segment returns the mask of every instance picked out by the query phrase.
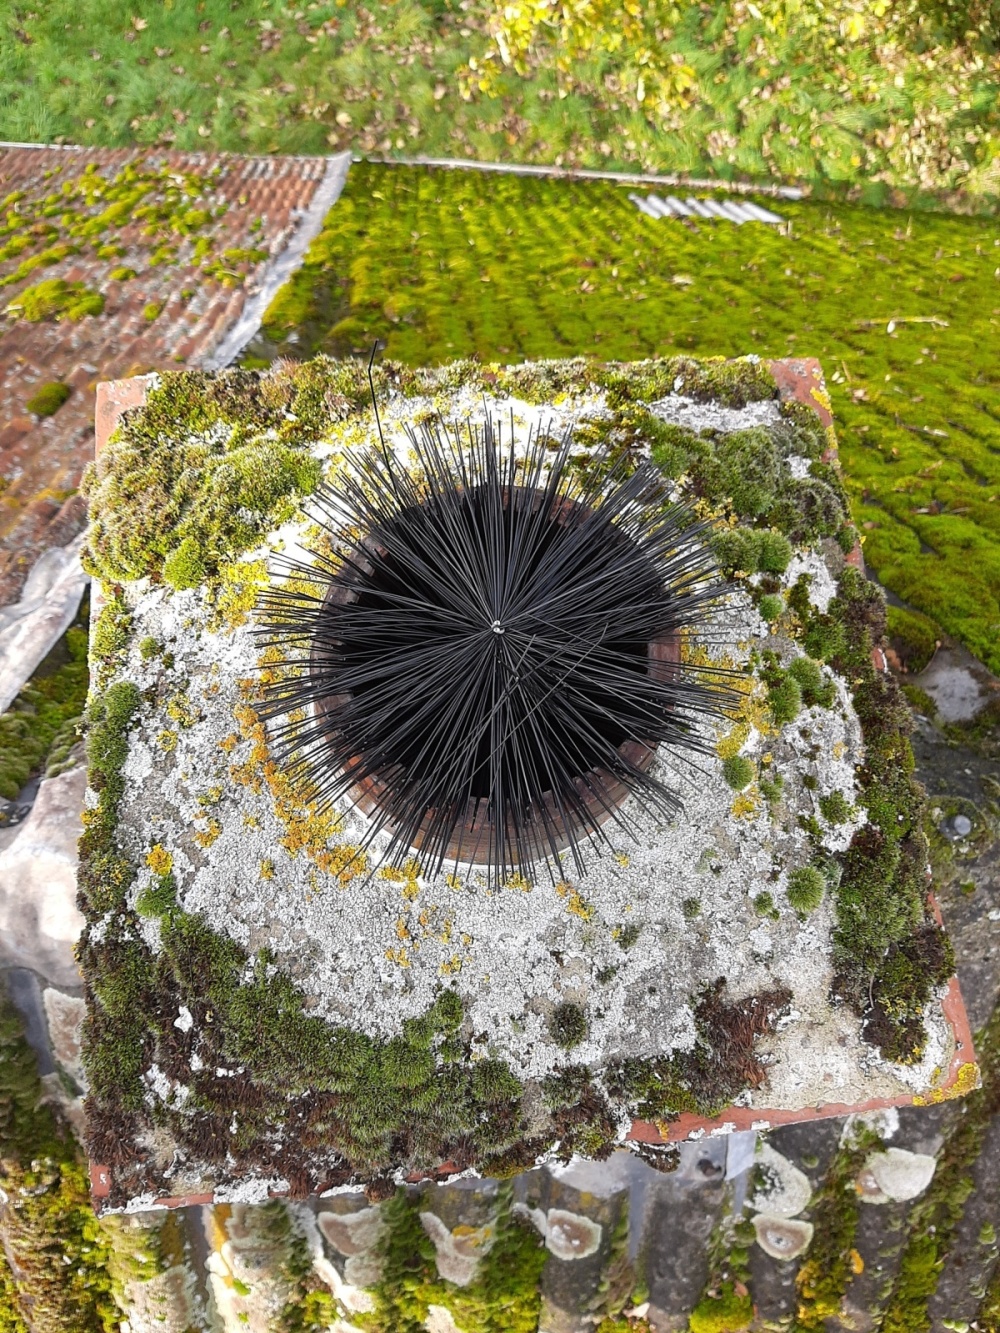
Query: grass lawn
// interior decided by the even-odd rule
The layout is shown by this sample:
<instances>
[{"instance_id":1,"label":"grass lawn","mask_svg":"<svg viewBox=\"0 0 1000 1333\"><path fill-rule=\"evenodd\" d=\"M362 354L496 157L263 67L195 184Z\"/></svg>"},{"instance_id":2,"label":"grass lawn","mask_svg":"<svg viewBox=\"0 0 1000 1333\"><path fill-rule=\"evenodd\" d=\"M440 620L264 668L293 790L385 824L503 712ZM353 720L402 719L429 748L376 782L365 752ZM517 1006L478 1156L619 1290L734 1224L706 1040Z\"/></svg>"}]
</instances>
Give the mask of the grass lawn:
<instances>
[{"instance_id":1,"label":"grass lawn","mask_svg":"<svg viewBox=\"0 0 1000 1333\"><path fill-rule=\"evenodd\" d=\"M997 221L804 202L778 206L792 224L790 236L766 226L654 221L640 214L619 185L603 182L568 182L363 164L353 166L346 188L300 271L275 298L265 325L284 353L349 355L384 337L387 356L418 366L475 354L487 362L583 354L623 360L688 351L702 355L816 355L822 360L833 400L843 465L870 567L890 590L961 640L996 672L1000 668L1000 373L995 353L1000 325L1000 225Z\"/></svg>"},{"instance_id":2,"label":"grass lawn","mask_svg":"<svg viewBox=\"0 0 1000 1333\"><path fill-rule=\"evenodd\" d=\"M965 193L965 205L1000 194L1000 59L985 35L957 41L931 13L948 9L945 0L770 0L674 5L658 0L640 7L617 53L595 49L556 64L567 48L545 25L516 70L498 59L499 0L369 0L369 4L304 0L298 8L267 0L17 0L0 12L0 139L122 146L133 143L257 152L311 153L349 147L366 154L411 153L786 179L860 191L874 200L899 189ZM584 31L608 0L583 0L576 6ZM659 67L669 72L667 99L652 95Z\"/></svg>"}]
</instances>

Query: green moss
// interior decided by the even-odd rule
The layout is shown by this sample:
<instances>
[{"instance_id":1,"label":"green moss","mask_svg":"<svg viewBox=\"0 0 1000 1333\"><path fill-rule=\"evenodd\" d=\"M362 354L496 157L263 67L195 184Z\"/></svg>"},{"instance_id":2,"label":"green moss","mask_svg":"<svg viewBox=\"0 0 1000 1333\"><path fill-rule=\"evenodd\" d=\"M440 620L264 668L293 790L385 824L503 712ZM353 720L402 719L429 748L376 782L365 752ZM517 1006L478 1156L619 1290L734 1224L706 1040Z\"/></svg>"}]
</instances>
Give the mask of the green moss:
<instances>
[{"instance_id":1,"label":"green moss","mask_svg":"<svg viewBox=\"0 0 1000 1333\"><path fill-rule=\"evenodd\" d=\"M579 1005L569 1002L564 1002L555 1007L549 1022L549 1032L554 1042L564 1048L572 1048L584 1040L588 1031L588 1023L583 1009Z\"/></svg>"},{"instance_id":2,"label":"green moss","mask_svg":"<svg viewBox=\"0 0 1000 1333\"><path fill-rule=\"evenodd\" d=\"M547 1253L534 1229L513 1212L513 1189L505 1184L499 1188L492 1223L494 1242L482 1259L475 1279L463 1288L439 1278L432 1245L419 1219L422 1197L401 1189L381 1208L385 1231L381 1242L382 1276L373 1289L375 1309L370 1315L362 1315L359 1322L372 1333L422 1333L432 1304L447 1308L458 1327L484 1333L535 1333L541 1309L541 1275Z\"/></svg>"},{"instance_id":3,"label":"green moss","mask_svg":"<svg viewBox=\"0 0 1000 1333\"><path fill-rule=\"evenodd\" d=\"M852 1254L859 1219L861 1199L853 1184L869 1153L883 1146L881 1139L866 1126L855 1126L847 1142L838 1149L812 1201L813 1240L796 1276L798 1305L791 1333L822 1333L828 1327L826 1320L839 1314L842 1299L853 1277Z\"/></svg>"},{"instance_id":4,"label":"green moss","mask_svg":"<svg viewBox=\"0 0 1000 1333\"><path fill-rule=\"evenodd\" d=\"M929 617L913 610L890 605L887 609L887 627L889 639L901 663L907 671L915 673L923 670L933 656L941 640L942 632L939 626Z\"/></svg>"},{"instance_id":5,"label":"green moss","mask_svg":"<svg viewBox=\"0 0 1000 1333\"><path fill-rule=\"evenodd\" d=\"M810 865L793 869L790 873L786 892L790 905L797 911L805 914L813 911L819 906L826 886L824 876L816 867Z\"/></svg>"},{"instance_id":6,"label":"green moss","mask_svg":"<svg viewBox=\"0 0 1000 1333\"><path fill-rule=\"evenodd\" d=\"M787 675L769 689L768 700L772 718L776 725L781 726L793 721L799 714L802 704L802 692L798 682L792 677Z\"/></svg>"},{"instance_id":7,"label":"green moss","mask_svg":"<svg viewBox=\"0 0 1000 1333\"><path fill-rule=\"evenodd\" d=\"M934 719L937 713L936 703L928 693L914 684L904 682L900 685L902 693L914 710L930 720Z\"/></svg>"},{"instance_id":8,"label":"green moss","mask_svg":"<svg viewBox=\"0 0 1000 1333\"><path fill-rule=\"evenodd\" d=\"M838 824L846 822L851 817L852 807L839 789L832 792L819 798L820 811L824 819L831 824Z\"/></svg>"},{"instance_id":9,"label":"green moss","mask_svg":"<svg viewBox=\"0 0 1000 1333\"><path fill-rule=\"evenodd\" d=\"M118 266L111 270L108 276L111 281L128 281L137 276L136 270L127 266Z\"/></svg>"},{"instance_id":10,"label":"green moss","mask_svg":"<svg viewBox=\"0 0 1000 1333\"><path fill-rule=\"evenodd\" d=\"M725 760L722 765L723 775L728 785L735 790L741 790L748 786L755 776L755 766L748 758L739 755L735 755Z\"/></svg>"},{"instance_id":11,"label":"green moss","mask_svg":"<svg viewBox=\"0 0 1000 1333\"><path fill-rule=\"evenodd\" d=\"M615 938L620 948L625 951L629 950L636 943L640 936L642 928L638 923L630 922L619 927L615 933Z\"/></svg>"},{"instance_id":12,"label":"green moss","mask_svg":"<svg viewBox=\"0 0 1000 1333\"><path fill-rule=\"evenodd\" d=\"M774 902L773 896L768 891L762 891L755 896L753 900L754 911L760 916L778 920L779 913Z\"/></svg>"},{"instance_id":13,"label":"green moss","mask_svg":"<svg viewBox=\"0 0 1000 1333\"><path fill-rule=\"evenodd\" d=\"M31 398L26 403L27 410L41 417L49 417L55 414L71 395L72 391L69 385L58 381L54 381L41 386Z\"/></svg>"},{"instance_id":14,"label":"green moss","mask_svg":"<svg viewBox=\"0 0 1000 1333\"><path fill-rule=\"evenodd\" d=\"M253 372L231 371L212 379L197 371L164 375L160 386L150 391L144 409L128 418L85 476L84 489L90 498L92 523L86 566L107 584L164 572L164 561L183 546L174 569L183 578L193 577L192 561L201 560L207 577L216 576L221 566L257 544L268 531L293 515L296 500L316 487L322 466L301 447L319 437L328 425L331 407L346 389L360 399L360 367L331 368L322 365L277 372L262 380ZM193 438L215 426L212 443Z\"/></svg>"},{"instance_id":15,"label":"green moss","mask_svg":"<svg viewBox=\"0 0 1000 1333\"><path fill-rule=\"evenodd\" d=\"M206 569L198 541L193 537L185 537L175 549L164 559L162 572L164 580L178 590L198 587L205 579Z\"/></svg>"},{"instance_id":16,"label":"green moss","mask_svg":"<svg viewBox=\"0 0 1000 1333\"><path fill-rule=\"evenodd\" d=\"M89 603L89 597L78 614L77 623L47 656L4 714L0 715L0 796L13 801L31 776L41 772L58 747L65 747L64 760L75 739L75 729L83 713L88 687L85 622Z\"/></svg>"},{"instance_id":17,"label":"green moss","mask_svg":"<svg viewBox=\"0 0 1000 1333\"><path fill-rule=\"evenodd\" d=\"M52 318L76 321L101 314L104 307L104 297L98 292L88 290L82 282L68 282L62 279L49 279L22 290L18 296L5 307L8 316L30 322L39 322Z\"/></svg>"},{"instance_id":18,"label":"green moss","mask_svg":"<svg viewBox=\"0 0 1000 1333\"><path fill-rule=\"evenodd\" d=\"M157 656L162 652L162 646L153 636L146 636L139 642L139 648L140 656L143 661L148 661Z\"/></svg>"},{"instance_id":19,"label":"green moss","mask_svg":"<svg viewBox=\"0 0 1000 1333\"><path fill-rule=\"evenodd\" d=\"M150 302L145 305L142 312L143 318L148 322L152 322L156 320L162 311L164 302ZM150 262L155 262L155 255Z\"/></svg>"},{"instance_id":20,"label":"green moss","mask_svg":"<svg viewBox=\"0 0 1000 1333\"><path fill-rule=\"evenodd\" d=\"M723 1283L715 1294L702 1296L689 1317L689 1333L741 1333L749 1327L754 1315L753 1303L749 1294L737 1294L732 1283Z\"/></svg>"},{"instance_id":21,"label":"green moss","mask_svg":"<svg viewBox=\"0 0 1000 1333\"><path fill-rule=\"evenodd\" d=\"M682 907L682 912L685 919L690 921L695 919L700 915L701 909L701 903L699 899L695 897L688 897L683 900Z\"/></svg>"},{"instance_id":22,"label":"green moss","mask_svg":"<svg viewBox=\"0 0 1000 1333\"><path fill-rule=\"evenodd\" d=\"M0 997L0 1140L3 1156L5 1262L0 1267L0 1318L8 1333L62 1333L69 1328L84 1333L112 1333L123 1315L112 1300L107 1238L91 1207L87 1165L74 1135L44 1098L35 1055L24 1036L18 1013L5 992Z\"/></svg>"},{"instance_id":23,"label":"green moss","mask_svg":"<svg viewBox=\"0 0 1000 1333\"><path fill-rule=\"evenodd\" d=\"M776 621L784 611L784 600L780 595L772 594L765 594L758 603L758 610L763 619L769 623Z\"/></svg>"},{"instance_id":24,"label":"green moss","mask_svg":"<svg viewBox=\"0 0 1000 1333\"><path fill-rule=\"evenodd\" d=\"M173 876L168 874L156 877L154 883L145 889L136 901L136 911L141 915L148 917L163 916L176 908L176 884Z\"/></svg>"},{"instance_id":25,"label":"green moss","mask_svg":"<svg viewBox=\"0 0 1000 1333\"><path fill-rule=\"evenodd\" d=\"M774 774L772 778L760 777L759 786L762 794L770 806L776 805L781 798L784 786L784 780L781 774Z\"/></svg>"},{"instance_id":26,"label":"green moss","mask_svg":"<svg viewBox=\"0 0 1000 1333\"><path fill-rule=\"evenodd\" d=\"M935 1292L947 1258L955 1243L966 1201L976 1188L973 1173L988 1129L1000 1110L1000 1006L996 1007L985 1028L976 1035L975 1046L982 1072L983 1087L968 1094L963 1105L963 1114L954 1119L940 1151L934 1177L924 1194L914 1204L907 1219L907 1237L901 1260L886 1306L881 1327L884 1333L925 1333L933 1326L928 1305ZM996 1281L991 1284L995 1303ZM990 1299L989 1288L983 1305Z\"/></svg>"},{"instance_id":27,"label":"green moss","mask_svg":"<svg viewBox=\"0 0 1000 1333\"><path fill-rule=\"evenodd\" d=\"M802 702L807 706L817 706L828 709L836 698L836 693L832 678L824 677L819 663L808 656L795 658L788 668L788 675L798 683L801 691Z\"/></svg>"}]
</instances>

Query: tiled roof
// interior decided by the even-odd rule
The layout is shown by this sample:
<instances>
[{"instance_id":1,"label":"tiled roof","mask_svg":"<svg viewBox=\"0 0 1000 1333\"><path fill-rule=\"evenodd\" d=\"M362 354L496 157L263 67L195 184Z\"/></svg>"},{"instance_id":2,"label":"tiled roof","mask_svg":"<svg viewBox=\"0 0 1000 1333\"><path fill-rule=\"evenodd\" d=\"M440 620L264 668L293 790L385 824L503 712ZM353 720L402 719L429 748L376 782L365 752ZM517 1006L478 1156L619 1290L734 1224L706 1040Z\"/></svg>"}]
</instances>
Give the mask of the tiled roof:
<instances>
[{"instance_id":1,"label":"tiled roof","mask_svg":"<svg viewBox=\"0 0 1000 1333\"><path fill-rule=\"evenodd\" d=\"M62 279L104 296L100 315L55 319L0 318L0 606L16 601L28 571L43 549L67 543L83 526L86 507L74 492L92 450L95 382L157 368L204 365L287 247L331 167L331 158L248 158L230 154L20 147L0 149L0 312L39 282ZM27 402L41 385L60 380L74 390L56 414L43 420L28 411ZM124 281L110 275L127 266L137 275ZM45 251L45 261L32 269L24 262ZM178 232L175 220L186 215L185 231Z\"/></svg>"}]
</instances>

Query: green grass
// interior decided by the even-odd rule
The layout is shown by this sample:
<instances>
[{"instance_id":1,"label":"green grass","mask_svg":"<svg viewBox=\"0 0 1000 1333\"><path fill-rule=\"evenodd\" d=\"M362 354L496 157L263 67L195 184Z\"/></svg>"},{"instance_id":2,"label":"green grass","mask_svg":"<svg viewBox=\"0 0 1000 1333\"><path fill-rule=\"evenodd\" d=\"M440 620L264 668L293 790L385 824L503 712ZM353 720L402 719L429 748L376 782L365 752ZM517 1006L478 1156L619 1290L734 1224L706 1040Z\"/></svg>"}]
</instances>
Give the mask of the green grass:
<instances>
[{"instance_id":1,"label":"green grass","mask_svg":"<svg viewBox=\"0 0 1000 1333\"><path fill-rule=\"evenodd\" d=\"M809 180L883 199L894 190L964 191L981 200L1000 191L995 148L1000 127L1000 66L985 36L964 47L950 24L921 17L928 0L858 6L847 0L768 0L680 6L655 0L623 31L607 18L605 0L572 6L583 29L624 37L619 51L574 52L553 28L537 34L517 71L498 60L500 47L491 35L507 6L496 0L369 0L368 5L306 0L297 8L272 0L137 0L125 7L112 0L17 0L0 17L0 126L5 139L110 145L153 144L259 152L323 152L348 146L363 153L420 152L437 155ZM653 89L674 84L679 70L687 87L670 90L662 107Z\"/></svg>"},{"instance_id":2,"label":"green grass","mask_svg":"<svg viewBox=\"0 0 1000 1333\"><path fill-rule=\"evenodd\" d=\"M1000 224L990 219L915 213L911 216L841 204L781 203L792 235L758 224L685 226L641 216L620 186L604 182L565 182L358 164L302 267L274 300L264 324L275 339L297 329L301 342L280 347L301 356L320 350L342 355L366 350L376 335L386 341L385 355L416 366L474 354L486 362L590 354L605 359L635 359L657 354L819 356L831 394L843 467L869 565L888 588L958 638L995 671L1000 671L1000 375L994 351L1000 327Z\"/></svg>"}]
</instances>

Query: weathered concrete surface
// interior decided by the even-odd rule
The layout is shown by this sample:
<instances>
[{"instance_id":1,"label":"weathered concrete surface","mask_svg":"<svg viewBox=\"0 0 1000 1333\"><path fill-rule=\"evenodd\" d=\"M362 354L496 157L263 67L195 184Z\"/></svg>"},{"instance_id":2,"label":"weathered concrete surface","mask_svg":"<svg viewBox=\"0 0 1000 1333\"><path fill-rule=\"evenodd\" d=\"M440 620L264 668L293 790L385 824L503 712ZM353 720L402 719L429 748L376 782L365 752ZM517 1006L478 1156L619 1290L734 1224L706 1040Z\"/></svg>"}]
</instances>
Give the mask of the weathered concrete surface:
<instances>
[{"instance_id":1,"label":"weathered concrete surface","mask_svg":"<svg viewBox=\"0 0 1000 1333\"><path fill-rule=\"evenodd\" d=\"M87 776L83 766L42 782L33 809L19 829L17 838L0 855L0 964L31 968L57 987L74 988L82 984L72 950L84 924L76 905L77 841L82 831L81 815Z\"/></svg>"}]
</instances>

